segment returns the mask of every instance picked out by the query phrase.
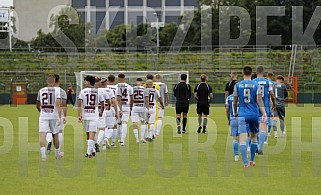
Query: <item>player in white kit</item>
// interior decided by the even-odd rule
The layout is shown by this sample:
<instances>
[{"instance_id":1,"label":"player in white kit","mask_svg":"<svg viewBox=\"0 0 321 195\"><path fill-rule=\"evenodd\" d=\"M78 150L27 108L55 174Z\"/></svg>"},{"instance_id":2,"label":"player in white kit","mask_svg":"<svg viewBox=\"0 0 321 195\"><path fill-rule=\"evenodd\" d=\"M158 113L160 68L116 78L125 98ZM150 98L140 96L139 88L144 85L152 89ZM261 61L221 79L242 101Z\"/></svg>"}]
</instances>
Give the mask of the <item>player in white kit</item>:
<instances>
[{"instance_id":1,"label":"player in white kit","mask_svg":"<svg viewBox=\"0 0 321 195\"><path fill-rule=\"evenodd\" d=\"M63 142L63 135L64 125L66 122L65 118L67 115L67 96L66 91L61 88L60 87L60 76L56 74L55 75L55 87L59 87L60 89L61 102L62 112L61 118L62 122L60 126L58 126L59 134L58 132L59 145L60 155L62 158L64 154L61 150L61 146ZM47 143L47 153L50 154L51 150L53 136L51 133L47 133L46 139Z\"/></svg>"},{"instance_id":2,"label":"player in white kit","mask_svg":"<svg viewBox=\"0 0 321 195\"><path fill-rule=\"evenodd\" d=\"M144 95L146 103L147 101L146 105L148 112L148 123L150 127L149 137L148 137L147 141L152 141L155 131L155 125L154 125L156 118L156 107L157 101L160 103L161 109L164 109L164 105L160 95L159 91L154 88L153 87L153 81L151 80L147 80L146 83L146 89Z\"/></svg>"},{"instance_id":3,"label":"player in white kit","mask_svg":"<svg viewBox=\"0 0 321 195\"><path fill-rule=\"evenodd\" d=\"M55 87L55 75L48 75L47 82L48 86L43 88L39 90L37 98L36 106L39 112L40 112L39 121L40 145L40 149L42 161L46 161L46 147L45 149L46 141L46 137L47 133L51 133L54 135L55 143L54 141L55 151L55 155L56 159L60 157L58 133L59 131L58 126L62 124L61 117L62 113L61 102L60 89L57 87Z\"/></svg>"},{"instance_id":4,"label":"player in white kit","mask_svg":"<svg viewBox=\"0 0 321 195\"><path fill-rule=\"evenodd\" d=\"M111 89L107 88L107 85L108 83L106 78L102 78L101 81L101 89L105 91L109 96L110 99L105 102L105 109L103 115L104 122L105 126L105 129L99 129L99 131L97 143L100 145L102 141L103 150L106 150L106 148L110 149L111 146L109 142L109 139L112 137L115 123L115 120L114 120L110 122L108 119L108 118L113 117L115 118L115 116L118 117L118 109L117 102L114 93L115 92Z\"/></svg>"},{"instance_id":5,"label":"player in white kit","mask_svg":"<svg viewBox=\"0 0 321 195\"><path fill-rule=\"evenodd\" d=\"M160 95L162 99L163 103L166 106L164 107L168 106L169 99L168 92L168 88L166 84L162 82L161 81L161 75L159 74L158 73L155 77L155 81L157 81L153 83L157 84L160 88ZM163 110L160 106L160 104L158 101L158 116L156 130L156 134L155 132L156 137L159 137L161 131L162 125L162 120L164 116L164 108Z\"/></svg>"},{"instance_id":6,"label":"player in white kit","mask_svg":"<svg viewBox=\"0 0 321 195\"><path fill-rule=\"evenodd\" d=\"M135 87L133 87L133 100L131 103L131 108L130 106L131 113L131 117L133 125L133 131L136 141L137 145L139 143L138 130L138 122L141 122L141 141L142 143L146 143L145 137L145 133L147 129L147 115L146 104L144 95L145 89L146 88L142 86L143 82L143 78L137 78Z\"/></svg>"},{"instance_id":7,"label":"player in white kit","mask_svg":"<svg viewBox=\"0 0 321 195\"><path fill-rule=\"evenodd\" d=\"M115 107L112 103L111 107L111 111L110 113L106 113L106 124L109 125L113 125L112 143L111 144L112 147L116 147L115 141L116 143L117 133L120 140L121 134L121 130L122 132L121 126L122 108L121 99L121 95L120 90L115 83L115 76L113 75L109 75L108 78L107 84L107 88L112 90L115 96L117 102L117 106Z\"/></svg>"},{"instance_id":8,"label":"player in white kit","mask_svg":"<svg viewBox=\"0 0 321 195\"><path fill-rule=\"evenodd\" d=\"M87 135L87 148L86 157L91 158L94 151L95 143L94 139L96 134L99 117L101 117L103 113L104 107L105 98L104 98L102 93L96 88L94 88L95 82L95 77L91 76L86 76L84 80L85 80L85 87L80 93L78 99L78 120L81 124L83 122ZM100 109L99 110L98 105L101 105Z\"/></svg>"},{"instance_id":9,"label":"player in white kit","mask_svg":"<svg viewBox=\"0 0 321 195\"><path fill-rule=\"evenodd\" d=\"M118 75L118 82L117 87L119 88L121 96L122 109L121 126L121 131L120 144L121 146L125 146L125 141L127 133L127 126L130 114L130 102L132 101L133 95L132 87L128 84L126 82L125 75L121 73L121 74Z\"/></svg>"}]
</instances>

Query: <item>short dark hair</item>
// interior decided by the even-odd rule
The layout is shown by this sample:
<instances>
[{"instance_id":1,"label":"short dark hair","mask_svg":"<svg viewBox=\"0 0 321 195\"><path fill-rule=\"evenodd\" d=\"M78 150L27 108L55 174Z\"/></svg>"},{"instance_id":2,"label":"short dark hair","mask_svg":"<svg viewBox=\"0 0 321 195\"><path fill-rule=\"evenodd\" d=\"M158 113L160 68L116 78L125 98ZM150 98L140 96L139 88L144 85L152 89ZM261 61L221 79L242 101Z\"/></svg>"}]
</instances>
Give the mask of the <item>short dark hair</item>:
<instances>
[{"instance_id":1,"label":"short dark hair","mask_svg":"<svg viewBox=\"0 0 321 195\"><path fill-rule=\"evenodd\" d=\"M258 66L256 69L257 74L263 74L264 72L264 67L262 66Z\"/></svg>"},{"instance_id":2,"label":"short dark hair","mask_svg":"<svg viewBox=\"0 0 321 195\"><path fill-rule=\"evenodd\" d=\"M118 75L118 78L124 79L125 78L125 74L121 73Z\"/></svg>"},{"instance_id":3,"label":"short dark hair","mask_svg":"<svg viewBox=\"0 0 321 195\"><path fill-rule=\"evenodd\" d=\"M282 75L278 75L277 78L277 80L281 80L284 81L284 77Z\"/></svg>"},{"instance_id":4,"label":"short dark hair","mask_svg":"<svg viewBox=\"0 0 321 195\"><path fill-rule=\"evenodd\" d=\"M108 78L109 83L110 82L114 82L115 80L115 76L113 75L109 75Z\"/></svg>"},{"instance_id":5,"label":"short dark hair","mask_svg":"<svg viewBox=\"0 0 321 195\"><path fill-rule=\"evenodd\" d=\"M60 80L60 76L58 74L54 74L55 78L55 83L58 83Z\"/></svg>"},{"instance_id":6,"label":"short dark hair","mask_svg":"<svg viewBox=\"0 0 321 195\"><path fill-rule=\"evenodd\" d=\"M93 76L88 75L83 79L86 81L90 82L90 85L93 86L95 85L95 77Z\"/></svg>"},{"instance_id":7,"label":"short dark hair","mask_svg":"<svg viewBox=\"0 0 321 195\"><path fill-rule=\"evenodd\" d=\"M147 74L146 78L152 80L153 80L154 76L151 74Z\"/></svg>"},{"instance_id":8,"label":"short dark hair","mask_svg":"<svg viewBox=\"0 0 321 195\"><path fill-rule=\"evenodd\" d=\"M274 75L273 73L269 72L267 75L267 76L272 78Z\"/></svg>"},{"instance_id":9,"label":"short dark hair","mask_svg":"<svg viewBox=\"0 0 321 195\"><path fill-rule=\"evenodd\" d=\"M102 77L100 82L103 83L104 83L108 80L107 79L106 77Z\"/></svg>"},{"instance_id":10,"label":"short dark hair","mask_svg":"<svg viewBox=\"0 0 321 195\"><path fill-rule=\"evenodd\" d=\"M252 68L249 66L245 66L243 69L243 74L247 76L251 76L252 74Z\"/></svg>"},{"instance_id":11,"label":"short dark hair","mask_svg":"<svg viewBox=\"0 0 321 195\"><path fill-rule=\"evenodd\" d=\"M251 80L256 79L257 78L257 74L256 73L252 73L251 76Z\"/></svg>"},{"instance_id":12,"label":"short dark hair","mask_svg":"<svg viewBox=\"0 0 321 195\"><path fill-rule=\"evenodd\" d=\"M144 80L141 78L137 78L136 81L142 82Z\"/></svg>"},{"instance_id":13,"label":"short dark hair","mask_svg":"<svg viewBox=\"0 0 321 195\"><path fill-rule=\"evenodd\" d=\"M182 80L186 81L187 79L187 75L185 74L181 74L181 80Z\"/></svg>"}]
</instances>

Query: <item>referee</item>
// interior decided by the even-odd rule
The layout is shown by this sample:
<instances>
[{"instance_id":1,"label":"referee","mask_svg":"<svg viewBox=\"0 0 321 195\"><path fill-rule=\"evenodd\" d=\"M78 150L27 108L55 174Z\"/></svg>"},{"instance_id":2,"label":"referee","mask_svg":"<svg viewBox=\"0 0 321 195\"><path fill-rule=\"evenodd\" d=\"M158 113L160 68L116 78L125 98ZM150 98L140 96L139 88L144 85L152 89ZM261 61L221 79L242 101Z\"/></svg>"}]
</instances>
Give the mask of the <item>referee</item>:
<instances>
[{"instance_id":1,"label":"referee","mask_svg":"<svg viewBox=\"0 0 321 195\"><path fill-rule=\"evenodd\" d=\"M187 75L186 74L182 74L181 77L181 82L175 85L173 91L174 89L174 95L176 98L176 115L177 121L176 119L178 135L179 134L187 132L186 131L187 118L187 114L189 109L189 100L191 97L191 87L190 85L186 83L187 77ZM181 115L183 112L183 128L181 132L181 125L180 127L181 119Z\"/></svg>"},{"instance_id":2,"label":"referee","mask_svg":"<svg viewBox=\"0 0 321 195\"><path fill-rule=\"evenodd\" d=\"M213 98L212 87L206 82L207 78L205 74L202 74L200 78L201 81L202 82L195 86L194 92L194 96L197 101L197 106L198 122L199 126L197 132L198 133L200 133L202 128L202 118L204 119L203 122L203 129L202 133L206 133L207 119L208 114L209 116L209 111L210 105L209 103L212 98Z\"/></svg>"}]
</instances>

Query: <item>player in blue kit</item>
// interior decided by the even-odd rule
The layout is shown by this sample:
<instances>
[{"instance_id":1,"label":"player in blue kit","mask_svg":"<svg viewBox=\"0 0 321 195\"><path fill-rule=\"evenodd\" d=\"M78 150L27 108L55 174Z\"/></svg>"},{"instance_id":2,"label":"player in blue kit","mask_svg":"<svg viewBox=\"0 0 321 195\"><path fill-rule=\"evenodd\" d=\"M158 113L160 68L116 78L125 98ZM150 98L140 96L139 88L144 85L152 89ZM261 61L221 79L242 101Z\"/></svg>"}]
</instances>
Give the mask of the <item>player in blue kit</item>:
<instances>
[{"instance_id":1,"label":"player in blue kit","mask_svg":"<svg viewBox=\"0 0 321 195\"><path fill-rule=\"evenodd\" d=\"M268 135L266 136L270 137L271 135L270 136L270 131L272 126L275 126L275 124L273 124L274 113L271 111L271 117L267 119L268 121ZM269 73L267 74L267 78L269 81L269 85L272 86L274 92L275 88L275 81L273 80L274 76L274 74L273 73ZM272 108L270 109L272 110Z\"/></svg>"},{"instance_id":2,"label":"player in blue kit","mask_svg":"<svg viewBox=\"0 0 321 195\"><path fill-rule=\"evenodd\" d=\"M238 122L234 116L233 109L233 95L234 94L230 95L226 98L225 109L226 107L226 115L228 120L228 124L230 127L230 135L233 136L233 145L234 157L235 161L238 161L239 159L238 151L239 145Z\"/></svg>"},{"instance_id":3,"label":"player in blue kit","mask_svg":"<svg viewBox=\"0 0 321 195\"><path fill-rule=\"evenodd\" d=\"M233 106L234 114L238 122L238 129L240 144L240 150L242 155L242 159L244 163L244 167L247 168L250 166L255 166L254 160L256 151L258 146L257 143L257 134L259 131L259 120L258 122L259 110L262 115L262 122L266 122L266 114L262 98L262 95L257 82L251 80L252 68L248 66L243 68L243 76L244 80L236 84L233 95ZM250 151L250 162L248 162L247 153L247 142L248 132L250 135L251 140Z\"/></svg>"},{"instance_id":4,"label":"player in blue kit","mask_svg":"<svg viewBox=\"0 0 321 195\"><path fill-rule=\"evenodd\" d=\"M256 70L257 74L257 79L256 77L253 81L257 82L261 95L262 93L262 98L267 116L267 119L271 117L271 113L270 102L272 99L272 109L274 113L275 105L275 96L273 91L273 87L274 86L270 85L270 81L263 77L264 71L264 67L262 66L258 66ZM263 155L263 148L265 140L266 140L267 134L268 119L264 122L260 119L259 130L260 130L258 139L259 144L258 153L259 155ZM263 116L260 113L259 117Z\"/></svg>"}]
</instances>

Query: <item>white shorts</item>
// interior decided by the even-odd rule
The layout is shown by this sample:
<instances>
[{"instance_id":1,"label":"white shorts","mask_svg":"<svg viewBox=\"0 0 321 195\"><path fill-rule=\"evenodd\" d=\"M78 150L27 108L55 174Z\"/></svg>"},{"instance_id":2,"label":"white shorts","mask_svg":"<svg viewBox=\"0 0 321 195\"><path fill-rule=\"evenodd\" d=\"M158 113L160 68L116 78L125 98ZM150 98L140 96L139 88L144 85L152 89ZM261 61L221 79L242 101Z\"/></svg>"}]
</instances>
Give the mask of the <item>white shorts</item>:
<instances>
[{"instance_id":1,"label":"white shorts","mask_svg":"<svg viewBox=\"0 0 321 195\"><path fill-rule=\"evenodd\" d=\"M58 119L39 119L39 132L42 133L48 133L57 134L59 131L58 124L57 126Z\"/></svg>"},{"instance_id":2,"label":"white shorts","mask_svg":"<svg viewBox=\"0 0 321 195\"><path fill-rule=\"evenodd\" d=\"M115 111L113 107L111 107L110 110L105 110L104 114L105 118L105 123L107 128L114 128L114 127L117 123L115 116Z\"/></svg>"},{"instance_id":3,"label":"white shorts","mask_svg":"<svg viewBox=\"0 0 321 195\"><path fill-rule=\"evenodd\" d=\"M106 118L104 117L99 117L98 124L97 125L99 129L106 128Z\"/></svg>"},{"instance_id":4,"label":"white shorts","mask_svg":"<svg viewBox=\"0 0 321 195\"><path fill-rule=\"evenodd\" d=\"M150 124L154 124L156 119L156 110L150 110L149 113L150 111L150 115L148 119L148 123Z\"/></svg>"},{"instance_id":5,"label":"white shorts","mask_svg":"<svg viewBox=\"0 0 321 195\"><path fill-rule=\"evenodd\" d=\"M158 118L163 118L164 116L164 109L161 109L159 106L158 111Z\"/></svg>"},{"instance_id":6,"label":"white shorts","mask_svg":"<svg viewBox=\"0 0 321 195\"><path fill-rule=\"evenodd\" d=\"M142 121L146 121L147 119L147 112L145 111L143 112L132 112L131 115L131 119L133 123L136 123Z\"/></svg>"},{"instance_id":7,"label":"white shorts","mask_svg":"<svg viewBox=\"0 0 321 195\"><path fill-rule=\"evenodd\" d=\"M87 133L88 132L95 132L95 133L97 132L98 120L83 120L84 127Z\"/></svg>"},{"instance_id":8,"label":"white shorts","mask_svg":"<svg viewBox=\"0 0 321 195\"><path fill-rule=\"evenodd\" d=\"M123 111L123 116L122 114L121 122L126 122L126 124L129 120L130 115L130 111Z\"/></svg>"}]
</instances>

